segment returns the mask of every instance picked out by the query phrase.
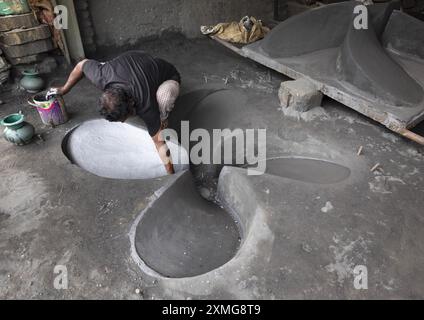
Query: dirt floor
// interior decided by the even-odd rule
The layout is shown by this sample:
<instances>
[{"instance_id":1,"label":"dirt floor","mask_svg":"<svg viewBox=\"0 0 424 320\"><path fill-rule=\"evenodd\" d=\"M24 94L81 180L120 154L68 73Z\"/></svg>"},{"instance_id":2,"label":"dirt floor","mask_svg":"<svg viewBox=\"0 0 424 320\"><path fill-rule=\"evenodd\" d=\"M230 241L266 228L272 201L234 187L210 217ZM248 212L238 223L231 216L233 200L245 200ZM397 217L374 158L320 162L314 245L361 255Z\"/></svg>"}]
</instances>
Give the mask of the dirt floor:
<instances>
[{"instance_id":1,"label":"dirt floor","mask_svg":"<svg viewBox=\"0 0 424 320\"><path fill-rule=\"evenodd\" d=\"M253 190L266 211L257 231L258 243L248 260L240 260L240 268L203 277L188 279L164 279L146 275L132 259L129 235L131 227L154 193L173 178L168 177L139 181L111 180L94 176L72 165L62 153L61 142L68 131L81 122L98 117L97 108L98 90L84 78L65 99L72 120L56 129L43 126L36 111L26 104L29 94L12 88L1 94L0 117L22 110L44 140L38 139L24 147L16 147L1 139L0 147L0 299L240 299L313 299L424 298L424 180L424 148L402 138L380 125L329 99L324 100L324 105L301 115L284 113L280 108L277 94L280 83L286 78L251 61L242 58L208 39L190 40L178 37L141 43L136 47L174 63L183 77L182 93L204 88L225 88L242 90L248 102L242 124L254 128L266 128L268 132L268 157L283 156L300 156L334 161L350 168L352 173L348 181L337 188L314 186L262 177L252 181ZM368 266L369 290L356 290L353 286L353 270L356 265ZM56 290L53 285L56 275L53 268L62 264L68 269L69 285L68 290ZM48 80L51 85L63 85L68 71L63 68ZM118 50L101 50L99 59L113 57ZM381 168L371 173L370 169L378 163ZM357 156L359 146L363 146L363 155Z\"/></svg>"}]
</instances>

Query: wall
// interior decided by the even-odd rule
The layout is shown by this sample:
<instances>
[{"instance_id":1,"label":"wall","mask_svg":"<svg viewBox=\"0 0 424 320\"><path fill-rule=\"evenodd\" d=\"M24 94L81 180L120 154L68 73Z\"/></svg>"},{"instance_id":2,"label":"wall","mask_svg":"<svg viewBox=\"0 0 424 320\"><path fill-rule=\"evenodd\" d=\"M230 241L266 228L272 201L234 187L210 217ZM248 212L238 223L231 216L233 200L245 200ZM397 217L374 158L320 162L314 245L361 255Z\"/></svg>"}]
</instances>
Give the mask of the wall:
<instances>
[{"instance_id":1,"label":"wall","mask_svg":"<svg viewBox=\"0 0 424 320\"><path fill-rule=\"evenodd\" d=\"M134 43L143 38L158 36L164 31L180 32L190 38L201 36L199 31L200 25L216 23L233 20L239 20L245 15L253 15L264 20L272 18L273 8L273 0L101 0L89 0L89 5L98 45L115 46Z\"/></svg>"}]
</instances>

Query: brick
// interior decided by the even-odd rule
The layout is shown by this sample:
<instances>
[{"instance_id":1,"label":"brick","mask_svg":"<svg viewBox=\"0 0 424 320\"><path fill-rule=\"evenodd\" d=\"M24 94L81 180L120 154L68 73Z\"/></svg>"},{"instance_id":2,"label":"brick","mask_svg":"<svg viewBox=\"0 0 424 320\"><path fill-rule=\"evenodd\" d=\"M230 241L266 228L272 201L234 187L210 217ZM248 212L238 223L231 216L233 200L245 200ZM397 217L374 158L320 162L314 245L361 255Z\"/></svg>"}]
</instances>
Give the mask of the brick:
<instances>
[{"instance_id":1,"label":"brick","mask_svg":"<svg viewBox=\"0 0 424 320\"><path fill-rule=\"evenodd\" d=\"M321 106L323 95L314 84L310 81L306 79L301 78L301 79L289 81L282 82L278 93L280 101L280 105L284 108L292 108L297 111L302 112L308 111L310 109L317 106Z\"/></svg>"}]
</instances>

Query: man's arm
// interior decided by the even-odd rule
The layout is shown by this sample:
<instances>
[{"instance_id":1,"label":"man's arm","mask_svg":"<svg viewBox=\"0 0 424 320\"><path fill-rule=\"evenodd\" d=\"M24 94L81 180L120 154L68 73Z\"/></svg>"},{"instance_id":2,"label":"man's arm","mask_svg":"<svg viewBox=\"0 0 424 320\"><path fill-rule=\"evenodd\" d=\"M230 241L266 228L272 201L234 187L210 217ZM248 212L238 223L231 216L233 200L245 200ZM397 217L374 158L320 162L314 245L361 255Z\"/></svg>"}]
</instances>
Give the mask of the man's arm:
<instances>
[{"instance_id":1,"label":"man's arm","mask_svg":"<svg viewBox=\"0 0 424 320\"><path fill-rule=\"evenodd\" d=\"M69 76L68 80L67 81L64 86L57 88L57 93L61 95L65 95L66 94L82 79L84 75L83 72L83 66L88 59L84 59L78 63L77 64Z\"/></svg>"},{"instance_id":2,"label":"man's arm","mask_svg":"<svg viewBox=\"0 0 424 320\"><path fill-rule=\"evenodd\" d=\"M162 137L162 133L163 127L162 125L161 127L157 134L154 136L152 138L155 144L157 150L161 159L165 166L166 170L169 174L173 174L175 173L169 149Z\"/></svg>"}]
</instances>

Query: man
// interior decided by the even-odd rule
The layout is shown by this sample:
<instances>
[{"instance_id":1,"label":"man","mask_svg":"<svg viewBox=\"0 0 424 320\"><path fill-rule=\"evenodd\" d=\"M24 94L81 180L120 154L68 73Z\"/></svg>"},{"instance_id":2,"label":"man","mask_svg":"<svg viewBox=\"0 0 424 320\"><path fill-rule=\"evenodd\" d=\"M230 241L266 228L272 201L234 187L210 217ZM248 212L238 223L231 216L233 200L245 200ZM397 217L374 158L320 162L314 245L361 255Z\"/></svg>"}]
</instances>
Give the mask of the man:
<instances>
[{"instance_id":1,"label":"man","mask_svg":"<svg viewBox=\"0 0 424 320\"><path fill-rule=\"evenodd\" d=\"M178 72L173 65L161 59L155 58L141 51L129 51L110 61L102 63L94 60L85 59L78 63L70 75L65 85L59 88L53 88L52 92L63 95L67 94L84 75L97 87L103 91L99 101L101 108L100 112L107 120L124 122L131 116L137 115L144 121L168 173L173 174L174 170L169 151L160 133L167 127L167 119L179 94L181 78Z\"/></svg>"}]
</instances>

